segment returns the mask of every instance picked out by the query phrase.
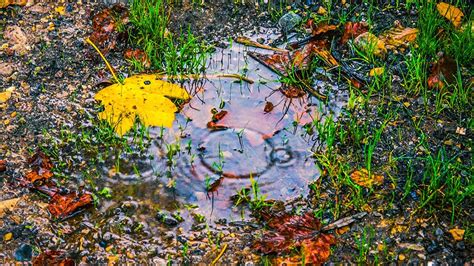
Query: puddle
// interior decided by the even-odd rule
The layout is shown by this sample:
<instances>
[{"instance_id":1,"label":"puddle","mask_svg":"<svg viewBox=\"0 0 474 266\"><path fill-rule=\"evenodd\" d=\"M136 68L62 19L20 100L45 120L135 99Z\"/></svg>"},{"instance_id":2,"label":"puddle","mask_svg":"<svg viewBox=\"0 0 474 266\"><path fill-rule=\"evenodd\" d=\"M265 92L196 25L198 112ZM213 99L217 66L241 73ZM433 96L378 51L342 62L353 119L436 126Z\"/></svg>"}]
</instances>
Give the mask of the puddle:
<instances>
[{"instance_id":1,"label":"puddle","mask_svg":"<svg viewBox=\"0 0 474 266\"><path fill-rule=\"evenodd\" d=\"M311 148L317 136L307 134L301 124L309 122L315 117L323 117L330 113L337 116L346 98L345 93L332 86L329 104L322 104L314 97L306 97L289 99L281 93L277 75L245 54L249 51L265 52L256 48L245 47L239 44L233 44L231 48L217 50L210 58L207 73L235 73L244 74L256 82L251 84L226 78L212 79L185 83L184 87L195 95L178 116L174 127L163 131L159 128L150 128L150 136L153 140L148 159L130 162L136 164L139 175L125 164L121 166L122 173L106 180L105 186L111 187L115 195L122 198L114 200L125 200L131 196L134 200L146 202L154 208L172 211L195 205L194 211L205 216L208 222L223 218L229 221L246 219L247 213L234 206L230 198L241 189L251 187L251 178L258 182L258 186L267 199L286 200L308 193L308 184L318 179L320 173L311 156ZM228 113L216 123L228 127L211 130L207 126L213 116L213 108L219 112L224 110ZM270 102L275 106L269 113L265 112L265 107ZM331 85L320 81L314 85L322 87ZM182 226L187 229L192 225L186 221ZM213 193L207 190L211 184L215 187ZM294 120L302 120L299 124ZM109 169L104 169L105 175ZM169 188L172 183L174 188Z\"/></svg>"}]
</instances>

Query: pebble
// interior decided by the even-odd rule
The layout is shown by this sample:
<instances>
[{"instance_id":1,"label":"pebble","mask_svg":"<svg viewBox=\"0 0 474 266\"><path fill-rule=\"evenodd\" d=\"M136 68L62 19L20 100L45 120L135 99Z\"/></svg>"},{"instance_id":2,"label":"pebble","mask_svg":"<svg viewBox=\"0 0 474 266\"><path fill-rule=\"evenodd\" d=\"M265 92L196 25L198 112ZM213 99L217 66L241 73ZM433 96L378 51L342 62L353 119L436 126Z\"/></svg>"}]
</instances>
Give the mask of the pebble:
<instances>
[{"instance_id":1,"label":"pebble","mask_svg":"<svg viewBox=\"0 0 474 266\"><path fill-rule=\"evenodd\" d=\"M7 242L5 241L10 241L12 239L13 235L10 231L9 233L6 233L3 238L4 241Z\"/></svg>"},{"instance_id":2,"label":"pebble","mask_svg":"<svg viewBox=\"0 0 474 266\"><path fill-rule=\"evenodd\" d=\"M33 249L32 248L30 245L23 243L18 248L14 253L14 257L16 261L30 261L32 258Z\"/></svg>"}]
</instances>

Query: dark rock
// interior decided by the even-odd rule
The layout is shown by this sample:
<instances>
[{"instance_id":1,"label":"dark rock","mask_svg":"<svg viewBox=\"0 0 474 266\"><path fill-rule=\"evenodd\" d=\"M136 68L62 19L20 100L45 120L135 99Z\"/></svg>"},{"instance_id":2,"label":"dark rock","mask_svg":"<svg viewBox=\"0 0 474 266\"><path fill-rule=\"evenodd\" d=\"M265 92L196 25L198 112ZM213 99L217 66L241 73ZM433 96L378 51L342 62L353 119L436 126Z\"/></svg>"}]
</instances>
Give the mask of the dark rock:
<instances>
[{"instance_id":1,"label":"dark rock","mask_svg":"<svg viewBox=\"0 0 474 266\"><path fill-rule=\"evenodd\" d=\"M426 248L427 253L430 254L436 253L436 252L440 250L440 248L438 244L436 242L432 241Z\"/></svg>"},{"instance_id":2,"label":"dark rock","mask_svg":"<svg viewBox=\"0 0 474 266\"><path fill-rule=\"evenodd\" d=\"M158 220L165 225L172 227L177 226L179 223L179 221L173 217L172 216L170 213L162 211L159 211L156 216L157 221Z\"/></svg>"},{"instance_id":3,"label":"dark rock","mask_svg":"<svg viewBox=\"0 0 474 266\"><path fill-rule=\"evenodd\" d=\"M20 246L14 253L14 257L16 261L30 261L32 258L33 249L32 248L30 245L22 243Z\"/></svg>"}]
</instances>

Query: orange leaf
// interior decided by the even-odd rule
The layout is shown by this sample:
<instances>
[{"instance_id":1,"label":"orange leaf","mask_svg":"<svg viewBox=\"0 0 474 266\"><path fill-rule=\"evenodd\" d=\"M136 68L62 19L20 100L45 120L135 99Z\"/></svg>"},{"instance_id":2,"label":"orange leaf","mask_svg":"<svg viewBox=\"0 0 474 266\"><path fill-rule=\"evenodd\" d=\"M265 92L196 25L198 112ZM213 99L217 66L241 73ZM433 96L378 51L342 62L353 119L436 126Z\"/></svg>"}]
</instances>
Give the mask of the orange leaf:
<instances>
[{"instance_id":1,"label":"orange leaf","mask_svg":"<svg viewBox=\"0 0 474 266\"><path fill-rule=\"evenodd\" d=\"M63 195L57 194L53 196L51 201L48 206L48 209L53 216L57 218L65 218L71 215L76 211L81 208L85 207L92 204L93 200L92 196L90 194L86 193L80 196L75 192L69 193L71 194Z\"/></svg>"},{"instance_id":2,"label":"orange leaf","mask_svg":"<svg viewBox=\"0 0 474 266\"><path fill-rule=\"evenodd\" d=\"M464 229L452 228L454 229L449 230L449 231L453 237L455 241L461 241L463 239L465 231Z\"/></svg>"},{"instance_id":3,"label":"orange leaf","mask_svg":"<svg viewBox=\"0 0 474 266\"><path fill-rule=\"evenodd\" d=\"M464 16L463 12L458 8L444 2L441 2L437 4L437 9L440 14L447 19L451 21L456 28L458 28L461 24L462 17Z\"/></svg>"},{"instance_id":4,"label":"orange leaf","mask_svg":"<svg viewBox=\"0 0 474 266\"><path fill-rule=\"evenodd\" d=\"M367 187L371 187L374 185L379 185L383 183L384 177L381 175L375 175L373 174L369 175L368 170L363 168L364 169L354 171L350 176L351 179L357 184L361 186Z\"/></svg>"}]
</instances>

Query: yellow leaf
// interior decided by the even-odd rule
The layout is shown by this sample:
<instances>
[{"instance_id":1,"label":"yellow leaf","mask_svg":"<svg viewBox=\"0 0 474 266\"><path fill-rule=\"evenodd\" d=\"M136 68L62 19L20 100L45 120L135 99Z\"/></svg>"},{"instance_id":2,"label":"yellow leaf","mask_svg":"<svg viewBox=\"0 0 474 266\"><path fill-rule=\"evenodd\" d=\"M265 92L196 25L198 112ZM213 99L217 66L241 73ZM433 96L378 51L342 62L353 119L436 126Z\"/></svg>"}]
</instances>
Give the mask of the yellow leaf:
<instances>
[{"instance_id":1,"label":"yellow leaf","mask_svg":"<svg viewBox=\"0 0 474 266\"><path fill-rule=\"evenodd\" d=\"M8 6L9 5L25 5L27 4L27 0L0 0L0 8L3 8Z\"/></svg>"},{"instance_id":2,"label":"yellow leaf","mask_svg":"<svg viewBox=\"0 0 474 266\"><path fill-rule=\"evenodd\" d=\"M449 231L453 237L455 241L461 241L463 239L465 231L464 229L452 228L454 229L449 230Z\"/></svg>"},{"instance_id":3,"label":"yellow leaf","mask_svg":"<svg viewBox=\"0 0 474 266\"><path fill-rule=\"evenodd\" d=\"M5 92L0 92L0 103L6 103L10 98L12 94L11 91L3 91Z\"/></svg>"},{"instance_id":4,"label":"yellow leaf","mask_svg":"<svg viewBox=\"0 0 474 266\"><path fill-rule=\"evenodd\" d=\"M374 68L370 70L369 75L370 76L378 76L384 73L384 67L376 67L378 68Z\"/></svg>"},{"instance_id":5,"label":"yellow leaf","mask_svg":"<svg viewBox=\"0 0 474 266\"><path fill-rule=\"evenodd\" d=\"M375 175L373 174L369 175L368 170L363 168L364 169L354 171L350 176L351 179L357 184L361 186L367 187L371 187L374 185L379 185L383 183L384 177L381 175Z\"/></svg>"},{"instance_id":6,"label":"yellow leaf","mask_svg":"<svg viewBox=\"0 0 474 266\"><path fill-rule=\"evenodd\" d=\"M12 208L17 204L20 199L21 198L14 198L12 199L11 199L0 201L0 216L4 214L7 209L11 209Z\"/></svg>"},{"instance_id":7,"label":"yellow leaf","mask_svg":"<svg viewBox=\"0 0 474 266\"><path fill-rule=\"evenodd\" d=\"M372 53L376 56L384 56L387 51L384 42L378 38L378 37L373 34L369 32L365 32L356 37L355 41L354 39L354 44L361 49L368 53Z\"/></svg>"},{"instance_id":8,"label":"yellow leaf","mask_svg":"<svg viewBox=\"0 0 474 266\"><path fill-rule=\"evenodd\" d=\"M461 24L462 17L464 16L463 12L458 8L444 2L441 2L437 4L437 9L440 14L452 22L455 27L458 28Z\"/></svg>"},{"instance_id":9,"label":"yellow leaf","mask_svg":"<svg viewBox=\"0 0 474 266\"><path fill-rule=\"evenodd\" d=\"M399 47L408 47L409 44L415 41L418 33L418 29L414 28L404 28L401 24L391 29L386 31L379 36L379 38L385 45L385 49L393 50Z\"/></svg>"},{"instance_id":10,"label":"yellow leaf","mask_svg":"<svg viewBox=\"0 0 474 266\"><path fill-rule=\"evenodd\" d=\"M95 95L95 99L101 101L105 109L99 114L99 118L109 121L115 127L115 131L121 136L123 135L133 127L137 115L141 122L146 126L156 126L171 127L174 120L177 109L176 105L168 98L185 100L190 98L186 90L179 86L159 79L156 75L150 74L142 74L133 76L125 79L123 84L114 84L101 90Z\"/></svg>"}]
</instances>

